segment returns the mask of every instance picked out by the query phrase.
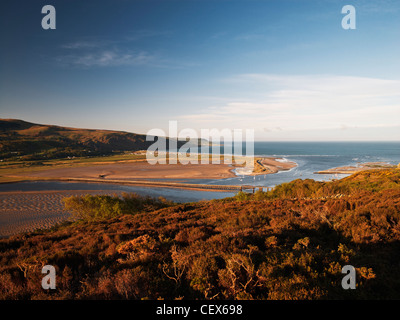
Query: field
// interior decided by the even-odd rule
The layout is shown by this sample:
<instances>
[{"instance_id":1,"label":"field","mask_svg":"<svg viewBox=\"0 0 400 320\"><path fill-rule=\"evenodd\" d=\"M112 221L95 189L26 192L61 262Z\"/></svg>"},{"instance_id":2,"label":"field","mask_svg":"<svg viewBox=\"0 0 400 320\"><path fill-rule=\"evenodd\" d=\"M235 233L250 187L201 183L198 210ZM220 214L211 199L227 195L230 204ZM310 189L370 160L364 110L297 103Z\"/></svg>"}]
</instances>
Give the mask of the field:
<instances>
[{"instance_id":1,"label":"field","mask_svg":"<svg viewBox=\"0 0 400 320\"><path fill-rule=\"evenodd\" d=\"M36 178L28 176L29 174L53 169L70 168L84 167L110 163L114 164L117 163L122 163L140 161L145 160L145 155L136 155L129 153L121 154L93 157L79 157L68 159L53 159L38 161L4 161L0 162L0 182L15 182L29 180L36 180Z\"/></svg>"}]
</instances>

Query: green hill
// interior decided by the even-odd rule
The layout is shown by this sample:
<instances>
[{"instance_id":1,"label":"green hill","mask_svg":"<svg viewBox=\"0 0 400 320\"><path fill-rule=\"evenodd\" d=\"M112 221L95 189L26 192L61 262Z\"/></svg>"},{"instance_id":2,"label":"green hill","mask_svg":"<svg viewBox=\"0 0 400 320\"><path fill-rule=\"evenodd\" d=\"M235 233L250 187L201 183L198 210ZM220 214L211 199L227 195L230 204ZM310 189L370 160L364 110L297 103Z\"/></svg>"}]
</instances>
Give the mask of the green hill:
<instances>
[{"instance_id":1,"label":"green hill","mask_svg":"<svg viewBox=\"0 0 400 320\"><path fill-rule=\"evenodd\" d=\"M5 159L36 160L40 160L58 158L62 158L70 156L92 156L129 151L145 150L154 142L150 141L146 141L146 135L132 133L119 131L103 130L81 129L31 123L26 121L11 119L0 119L0 158Z\"/></svg>"}]
</instances>

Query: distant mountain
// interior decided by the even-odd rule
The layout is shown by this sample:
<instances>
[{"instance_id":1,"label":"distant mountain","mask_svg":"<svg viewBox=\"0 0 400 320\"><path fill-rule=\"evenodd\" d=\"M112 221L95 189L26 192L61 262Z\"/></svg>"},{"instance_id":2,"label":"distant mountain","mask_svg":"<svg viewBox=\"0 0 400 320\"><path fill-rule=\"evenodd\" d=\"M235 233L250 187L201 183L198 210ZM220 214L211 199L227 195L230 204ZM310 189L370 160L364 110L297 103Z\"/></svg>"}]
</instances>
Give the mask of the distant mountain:
<instances>
[{"instance_id":1,"label":"distant mountain","mask_svg":"<svg viewBox=\"0 0 400 320\"><path fill-rule=\"evenodd\" d=\"M0 159L21 157L18 159L27 160L35 160L55 158L61 158L71 156L91 156L109 154L117 152L145 150L155 142L146 140L146 135L120 131L104 130L82 129L32 123L21 120L13 119L0 119Z\"/></svg>"}]
</instances>

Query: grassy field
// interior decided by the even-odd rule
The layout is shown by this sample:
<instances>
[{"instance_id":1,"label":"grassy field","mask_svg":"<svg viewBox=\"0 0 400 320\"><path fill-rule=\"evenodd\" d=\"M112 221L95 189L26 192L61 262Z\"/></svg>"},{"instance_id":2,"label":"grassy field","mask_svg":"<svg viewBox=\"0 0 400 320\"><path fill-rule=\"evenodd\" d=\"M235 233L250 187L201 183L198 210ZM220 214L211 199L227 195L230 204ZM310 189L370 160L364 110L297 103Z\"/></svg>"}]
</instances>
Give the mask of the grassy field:
<instances>
[{"instance_id":1,"label":"grassy field","mask_svg":"<svg viewBox=\"0 0 400 320\"><path fill-rule=\"evenodd\" d=\"M111 163L119 163L134 161L142 161L146 160L146 155L137 155L129 153L119 154L109 156L97 157L87 157L67 159L53 159L42 161L4 161L0 162L0 183L15 182L27 180L34 180L36 179L22 176L15 176L19 175L51 169L73 167L91 166L93 165Z\"/></svg>"}]
</instances>

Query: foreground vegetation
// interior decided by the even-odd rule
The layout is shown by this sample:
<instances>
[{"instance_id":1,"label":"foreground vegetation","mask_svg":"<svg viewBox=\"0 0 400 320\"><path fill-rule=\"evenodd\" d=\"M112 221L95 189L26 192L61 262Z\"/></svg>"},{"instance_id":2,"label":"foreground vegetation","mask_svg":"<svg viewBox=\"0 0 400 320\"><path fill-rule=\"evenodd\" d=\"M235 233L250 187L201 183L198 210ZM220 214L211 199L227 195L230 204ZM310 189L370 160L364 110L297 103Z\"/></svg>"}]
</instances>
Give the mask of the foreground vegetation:
<instances>
[{"instance_id":1,"label":"foreground vegetation","mask_svg":"<svg viewBox=\"0 0 400 320\"><path fill-rule=\"evenodd\" d=\"M121 197L94 197L70 198L65 200L66 206L78 215L79 221L66 223L51 230L16 236L0 241L0 298L5 299L277 299L400 299L400 277L397 272L400 268L400 169L361 172L338 181L324 183L311 180L298 180L282 185L267 193L259 192L253 195L241 193L232 198L183 204L174 204L162 199L152 199L131 195ZM46 291L41 288L41 267L47 264L55 266L57 274L57 289ZM350 264L356 268L356 290L344 290L341 285L343 266Z\"/></svg>"}]
</instances>

